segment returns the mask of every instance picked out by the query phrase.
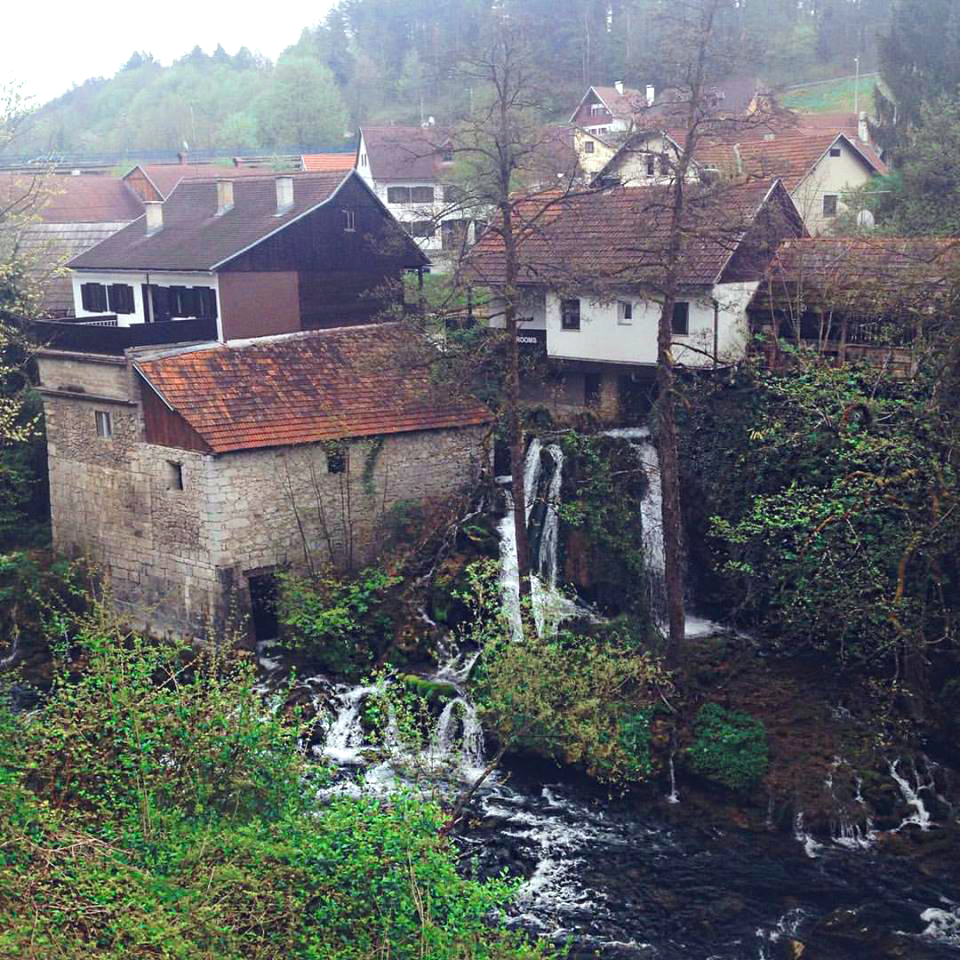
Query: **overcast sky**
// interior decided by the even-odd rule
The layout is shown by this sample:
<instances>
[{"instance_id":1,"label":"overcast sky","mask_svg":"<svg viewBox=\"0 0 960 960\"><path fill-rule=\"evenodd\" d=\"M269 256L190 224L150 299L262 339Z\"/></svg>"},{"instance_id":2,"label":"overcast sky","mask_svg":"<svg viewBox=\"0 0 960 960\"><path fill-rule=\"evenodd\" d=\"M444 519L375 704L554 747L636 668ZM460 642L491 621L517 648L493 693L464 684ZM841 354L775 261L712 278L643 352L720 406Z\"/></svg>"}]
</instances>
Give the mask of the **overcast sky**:
<instances>
[{"instance_id":1,"label":"overcast sky","mask_svg":"<svg viewBox=\"0 0 960 960\"><path fill-rule=\"evenodd\" d=\"M165 4L142 6L116 0L92 0L88 3L60 0L32 3L20 0L4 5L0 35L0 81L20 80L40 104L93 76L111 76L135 49L147 50L166 65L198 44L210 54L219 41L231 55L243 44L273 59L287 45L295 42L304 26L315 24L332 4L332 0L289 0L283 3L228 4L209 0L169 0Z\"/></svg>"}]
</instances>

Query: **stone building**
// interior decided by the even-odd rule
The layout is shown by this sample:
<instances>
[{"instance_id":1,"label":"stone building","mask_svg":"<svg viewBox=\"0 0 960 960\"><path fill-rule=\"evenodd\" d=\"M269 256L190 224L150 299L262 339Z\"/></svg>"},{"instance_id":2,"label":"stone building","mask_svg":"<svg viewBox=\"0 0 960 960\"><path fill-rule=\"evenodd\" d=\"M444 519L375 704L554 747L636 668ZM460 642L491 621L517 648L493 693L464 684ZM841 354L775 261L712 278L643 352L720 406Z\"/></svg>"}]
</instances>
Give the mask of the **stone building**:
<instances>
[{"instance_id":1,"label":"stone building","mask_svg":"<svg viewBox=\"0 0 960 960\"><path fill-rule=\"evenodd\" d=\"M490 413L475 401L435 393L425 375L397 359L409 348L409 335L398 325L384 324L281 335L242 342L134 348L115 355L45 349L38 358L46 419L54 544L59 551L87 555L108 578L113 602L139 627L191 638L221 626L234 614L253 613L254 632L263 640L275 626L263 604L276 571L287 566L354 568L375 558L386 518L400 505L440 506L475 481L482 467Z\"/></svg>"}]
</instances>

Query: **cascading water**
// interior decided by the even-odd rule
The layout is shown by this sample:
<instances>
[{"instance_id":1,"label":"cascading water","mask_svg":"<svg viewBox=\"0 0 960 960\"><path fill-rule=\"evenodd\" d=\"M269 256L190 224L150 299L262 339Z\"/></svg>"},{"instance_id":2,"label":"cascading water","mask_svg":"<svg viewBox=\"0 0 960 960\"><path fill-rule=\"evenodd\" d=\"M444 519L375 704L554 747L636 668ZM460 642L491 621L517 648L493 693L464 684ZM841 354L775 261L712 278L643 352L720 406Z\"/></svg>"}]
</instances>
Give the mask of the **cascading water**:
<instances>
[{"instance_id":1,"label":"cascading water","mask_svg":"<svg viewBox=\"0 0 960 960\"><path fill-rule=\"evenodd\" d=\"M921 778L918 770L914 767L914 777L915 783L911 784L899 771L899 759L890 763L889 771L900 790L906 804L914 808L914 813L908 817L896 828L897 832L910 825L916 825L924 832L929 831L932 825L931 817L919 793L933 790L934 786L932 775L926 783Z\"/></svg>"}]
</instances>

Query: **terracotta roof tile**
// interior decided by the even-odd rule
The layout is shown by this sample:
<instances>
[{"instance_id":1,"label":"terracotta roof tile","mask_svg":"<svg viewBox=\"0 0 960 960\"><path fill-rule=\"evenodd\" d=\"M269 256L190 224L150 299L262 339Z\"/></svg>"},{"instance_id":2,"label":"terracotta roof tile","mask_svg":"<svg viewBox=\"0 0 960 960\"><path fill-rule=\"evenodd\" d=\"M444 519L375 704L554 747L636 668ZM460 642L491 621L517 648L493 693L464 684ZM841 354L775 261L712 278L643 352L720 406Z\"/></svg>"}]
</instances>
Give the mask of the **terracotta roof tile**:
<instances>
[{"instance_id":1,"label":"terracotta roof tile","mask_svg":"<svg viewBox=\"0 0 960 960\"><path fill-rule=\"evenodd\" d=\"M670 223L671 188L654 186L609 189L562 197L547 192L518 205L515 219L518 224L520 281L527 284L550 283L580 287L610 283L655 283L662 277ZM726 185L719 191L691 187L687 193L687 221L679 279L684 284L701 286L714 284L769 195L778 188L777 184L754 182L735 186ZM504 273L503 241L494 228L487 230L468 255L468 270L477 283L502 281ZM782 200L791 204L781 189Z\"/></svg>"},{"instance_id":2,"label":"terracotta roof tile","mask_svg":"<svg viewBox=\"0 0 960 960\"><path fill-rule=\"evenodd\" d=\"M281 171L277 172L266 170L262 167L215 164L142 164L130 171L126 177L138 169L144 172L165 200L182 181L188 180L222 178L229 178L271 175L294 175L297 171Z\"/></svg>"},{"instance_id":3,"label":"terracotta roof tile","mask_svg":"<svg viewBox=\"0 0 960 960\"><path fill-rule=\"evenodd\" d=\"M304 171L310 173L333 172L346 172L354 168L355 158L355 153L327 153L307 155L303 155L301 160Z\"/></svg>"},{"instance_id":4,"label":"terracotta roof tile","mask_svg":"<svg viewBox=\"0 0 960 960\"><path fill-rule=\"evenodd\" d=\"M856 311L868 315L879 310L924 311L939 301L948 300L955 305L960 289L960 239L954 238L873 236L869 237L818 237L783 241L753 299L752 308L756 310L793 307L801 302L807 307Z\"/></svg>"},{"instance_id":5,"label":"terracotta roof tile","mask_svg":"<svg viewBox=\"0 0 960 960\"><path fill-rule=\"evenodd\" d=\"M475 400L456 398L430 382L426 368L406 364L401 358L409 355L410 333L399 325L383 324L372 327L339 328L263 339L244 344L222 344L136 361L137 369L165 402L182 416L215 453L358 437L487 424L493 419L489 411Z\"/></svg>"},{"instance_id":6,"label":"terracotta roof tile","mask_svg":"<svg viewBox=\"0 0 960 960\"><path fill-rule=\"evenodd\" d=\"M105 223L128 222L142 215L143 209L137 197L122 180L111 176L88 174L74 175L48 174L33 175L16 172L0 172L0 209L26 195L37 200L30 203L30 210L44 223Z\"/></svg>"}]
</instances>

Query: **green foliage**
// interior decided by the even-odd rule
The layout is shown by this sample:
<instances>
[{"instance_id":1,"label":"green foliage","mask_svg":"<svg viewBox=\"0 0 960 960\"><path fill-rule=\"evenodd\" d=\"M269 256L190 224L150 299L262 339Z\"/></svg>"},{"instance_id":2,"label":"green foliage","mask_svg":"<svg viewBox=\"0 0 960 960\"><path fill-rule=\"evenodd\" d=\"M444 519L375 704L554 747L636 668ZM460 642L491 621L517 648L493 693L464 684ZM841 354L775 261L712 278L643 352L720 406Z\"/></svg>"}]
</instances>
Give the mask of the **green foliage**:
<instances>
[{"instance_id":1,"label":"green foliage","mask_svg":"<svg viewBox=\"0 0 960 960\"><path fill-rule=\"evenodd\" d=\"M284 642L292 648L304 651L323 669L352 678L361 675L389 643L394 623L387 601L391 588L400 583L401 579L374 568L364 569L354 580L327 576L306 577L294 574L280 575L279 619L288 630Z\"/></svg>"},{"instance_id":2,"label":"green foliage","mask_svg":"<svg viewBox=\"0 0 960 960\"><path fill-rule=\"evenodd\" d=\"M498 742L512 750L530 750L556 761L579 766L596 779L612 783L644 780L652 771L649 722L660 690L669 689L669 678L659 661L647 652L638 651L632 642L611 629L602 639L562 631L548 637L526 636L522 643L513 640L501 613L496 581L496 562L479 560L470 570L474 591L472 605L477 614L472 639L483 644L483 653L471 681L482 721L493 730Z\"/></svg>"},{"instance_id":3,"label":"green foliage","mask_svg":"<svg viewBox=\"0 0 960 960\"><path fill-rule=\"evenodd\" d=\"M37 716L14 715L4 697L0 703L0 956L189 960L365 960L376 955L406 960L532 960L546 952L498 929L495 917L513 888L500 880L481 883L459 877L456 851L439 833L445 817L438 807L402 792L386 802L369 797L341 798L321 807L313 803L322 769L308 766L298 748L299 723L263 706L255 690L254 664L234 651L196 656L170 643L151 644L122 630L98 607L73 626L78 641L62 653L57 684Z\"/></svg>"},{"instance_id":4,"label":"green foliage","mask_svg":"<svg viewBox=\"0 0 960 960\"><path fill-rule=\"evenodd\" d=\"M641 585L645 583L642 523L640 509L646 482L638 452L632 444L620 439L567 432L562 439L565 460L563 498L558 511L563 523L584 533L589 549L589 574L599 601L616 612L627 611L645 620L648 616L646 595Z\"/></svg>"},{"instance_id":5,"label":"green foliage","mask_svg":"<svg viewBox=\"0 0 960 960\"><path fill-rule=\"evenodd\" d=\"M836 664L859 663L881 672L914 660L914 654L935 640L943 651L952 645L957 591L955 557L960 539L956 503L954 396L929 369L910 382L891 381L875 369L827 366L797 355L795 367L783 375L744 368L727 384L689 384L681 453L691 545L707 544L695 566L712 572L700 586L730 615L738 616L792 653L818 651Z\"/></svg>"},{"instance_id":6,"label":"green foliage","mask_svg":"<svg viewBox=\"0 0 960 960\"><path fill-rule=\"evenodd\" d=\"M762 722L743 712L725 709L714 703L707 703L699 710L695 723L693 744L685 752L691 768L701 776L735 790L745 790L757 784L766 772L768 760L766 734Z\"/></svg>"}]
</instances>

